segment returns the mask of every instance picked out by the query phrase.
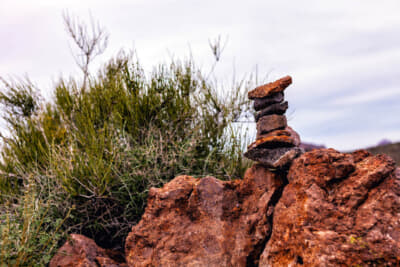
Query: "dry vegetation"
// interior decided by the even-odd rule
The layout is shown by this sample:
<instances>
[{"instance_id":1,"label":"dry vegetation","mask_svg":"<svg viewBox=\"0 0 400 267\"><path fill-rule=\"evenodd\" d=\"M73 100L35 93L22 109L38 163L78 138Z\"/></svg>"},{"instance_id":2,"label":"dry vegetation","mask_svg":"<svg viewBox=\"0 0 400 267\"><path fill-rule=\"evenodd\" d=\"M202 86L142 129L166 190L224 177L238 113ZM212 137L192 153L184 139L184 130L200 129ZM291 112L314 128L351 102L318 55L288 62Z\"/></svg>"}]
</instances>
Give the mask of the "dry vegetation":
<instances>
[{"instance_id":1,"label":"dry vegetation","mask_svg":"<svg viewBox=\"0 0 400 267\"><path fill-rule=\"evenodd\" d=\"M54 87L52 99L45 101L30 81L19 82L3 80L0 96L0 101L4 108L3 117L8 124L7 134L2 134L0 173L0 266L17 265L45 265L68 232L82 233L93 238L102 246L109 247L120 244L134 223L139 220L143 212L149 187L161 186L179 174L187 174L197 176L213 175L221 179L234 179L242 176L249 163L242 158L242 144L237 132L233 131L232 125L248 107L244 93L250 84L244 81L238 82L223 94L218 94L216 85L190 60L173 62L156 67L152 73L146 73L132 55L122 53L112 59L95 75L90 75L89 68L90 62L99 50L93 46L105 44L106 36L101 28L95 27L93 31L71 21L66 17L66 28L84 56L78 63L83 73L83 78L61 79ZM219 60L219 54L214 56Z\"/></svg>"}]
</instances>

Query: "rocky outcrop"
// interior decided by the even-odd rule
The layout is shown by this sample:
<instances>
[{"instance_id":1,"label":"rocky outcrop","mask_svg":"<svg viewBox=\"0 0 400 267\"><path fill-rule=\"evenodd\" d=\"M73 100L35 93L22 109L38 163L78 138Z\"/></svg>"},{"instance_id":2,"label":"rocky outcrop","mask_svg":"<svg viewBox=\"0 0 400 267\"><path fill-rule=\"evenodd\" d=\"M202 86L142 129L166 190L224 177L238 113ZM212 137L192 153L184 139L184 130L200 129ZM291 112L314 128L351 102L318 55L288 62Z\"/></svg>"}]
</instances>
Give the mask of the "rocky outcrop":
<instances>
[{"instance_id":1,"label":"rocky outcrop","mask_svg":"<svg viewBox=\"0 0 400 267\"><path fill-rule=\"evenodd\" d=\"M148 204L141 221L135 225L126 240L125 254L127 266L396 266L400 265L400 170L395 168L393 160L384 155L373 156L365 151L344 154L332 149L321 149L308 152L294 160L289 172L273 172L261 164L256 164L247 171L243 180L221 181L211 177L199 179L188 176L179 176L160 189L152 188L149 193ZM89 239L73 234L74 242L68 241L53 259L50 266L126 266L112 258L108 252L98 247Z\"/></svg>"},{"instance_id":2,"label":"rocky outcrop","mask_svg":"<svg viewBox=\"0 0 400 267\"><path fill-rule=\"evenodd\" d=\"M352 154L343 154L331 149L321 149L306 153L295 161L291 167L288 176L289 183L285 188L281 198L275 208L272 235L261 257L260 266L397 266L400 262L400 171L395 172L394 161L385 155L371 156L365 151L359 151Z\"/></svg>"},{"instance_id":3,"label":"rocky outcrop","mask_svg":"<svg viewBox=\"0 0 400 267\"><path fill-rule=\"evenodd\" d=\"M152 188L149 194L148 205L141 221L133 228L126 241L126 255L127 263L132 266L257 266L259 258L271 233L273 209L281 194L284 184L284 177L269 171L261 165L255 165L247 171L243 180L223 182L212 177L198 179L188 176L179 176L160 189Z\"/></svg>"}]
</instances>

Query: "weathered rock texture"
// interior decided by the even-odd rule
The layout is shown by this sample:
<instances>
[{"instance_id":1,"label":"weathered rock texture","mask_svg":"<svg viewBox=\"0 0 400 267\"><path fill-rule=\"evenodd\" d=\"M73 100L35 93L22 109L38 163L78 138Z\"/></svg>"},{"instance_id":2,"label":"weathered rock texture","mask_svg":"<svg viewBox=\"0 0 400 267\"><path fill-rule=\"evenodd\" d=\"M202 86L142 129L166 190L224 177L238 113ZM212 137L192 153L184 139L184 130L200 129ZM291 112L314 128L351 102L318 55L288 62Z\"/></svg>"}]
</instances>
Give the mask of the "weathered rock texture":
<instances>
[{"instance_id":1,"label":"weathered rock texture","mask_svg":"<svg viewBox=\"0 0 400 267\"><path fill-rule=\"evenodd\" d=\"M247 171L243 180L224 182L211 177L197 179L187 176L181 176L176 178L161 189L152 189L149 194L148 205L141 221L133 228L126 241L126 255L127 263L131 266L257 266L259 257L271 232L273 208L279 198L284 185L283 178L260 165L255 165Z\"/></svg>"},{"instance_id":2,"label":"weathered rock texture","mask_svg":"<svg viewBox=\"0 0 400 267\"><path fill-rule=\"evenodd\" d=\"M118 253L98 247L95 242L91 239L81 235L77 234L71 234L69 240L59 249L57 253L52 259L49 265L51 267L70 267L74 266L79 267L87 267L91 266L96 267L114 267L118 266L122 267L127 265L123 263L124 259Z\"/></svg>"},{"instance_id":3,"label":"weathered rock texture","mask_svg":"<svg viewBox=\"0 0 400 267\"><path fill-rule=\"evenodd\" d=\"M282 92L277 92L279 93L274 93L267 97L254 99L254 101L253 106L256 111L258 111L267 107L270 105L271 105L282 102L284 99L284 93Z\"/></svg>"},{"instance_id":4,"label":"weathered rock texture","mask_svg":"<svg viewBox=\"0 0 400 267\"><path fill-rule=\"evenodd\" d=\"M288 177L289 183L285 188L281 198L275 208L272 235L261 257L260 266L397 266L400 262L400 172L395 173L395 166L393 161L386 155L371 156L365 151L360 151L353 154L343 154L331 149L322 149L309 152L295 160L289 171Z\"/></svg>"},{"instance_id":5,"label":"weathered rock texture","mask_svg":"<svg viewBox=\"0 0 400 267\"><path fill-rule=\"evenodd\" d=\"M292 79L290 76L286 76L274 82L270 83L260 86L249 92L248 93L248 98L251 99L259 99L271 96L272 95L283 91L292 83Z\"/></svg>"},{"instance_id":6,"label":"weathered rock texture","mask_svg":"<svg viewBox=\"0 0 400 267\"><path fill-rule=\"evenodd\" d=\"M284 135L276 135L272 136L265 136L258 139L247 147L249 150L259 148L274 148L278 146L285 147L289 147L294 146L295 140L295 139L290 136Z\"/></svg>"},{"instance_id":7,"label":"weathered rock texture","mask_svg":"<svg viewBox=\"0 0 400 267\"><path fill-rule=\"evenodd\" d=\"M260 118L257 124L257 133L262 134L270 132L279 129L283 129L287 126L287 122L286 117L287 116L274 114L272 115L264 116Z\"/></svg>"},{"instance_id":8,"label":"weathered rock texture","mask_svg":"<svg viewBox=\"0 0 400 267\"><path fill-rule=\"evenodd\" d=\"M278 171L287 170L290 166L291 162L304 151L298 147L300 144L300 136L291 128L287 124L285 113L288 108L288 102L284 100L284 96L283 91L292 83L292 79L289 75L276 81L256 88L248 93L248 99L255 99L254 106L255 110L259 110L255 115L257 134L256 141L249 145L247 150L244 154L244 156L265 166Z\"/></svg>"},{"instance_id":9,"label":"weathered rock texture","mask_svg":"<svg viewBox=\"0 0 400 267\"><path fill-rule=\"evenodd\" d=\"M261 118L264 116L272 114L276 114L281 115L285 113L288 108L288 103L287 101L283 101L285 102L277 103L273 104L261 110L256 114L255 118L256 122Z\"/></svg>"},{"instance_id":10,"label":"weathered rock texture","mask_svg":"<svg viewBox=\"0 0 400 267\"><path fill-rule=\"evenodd\" d=\"M302 153L301 148L291 147L279 147L277 148L261 148L249 150L245 155L249 158L255 158L262 164L270 168L279 169L287 169L292 162L298 155Z\"/></svg>"},{"instance_id":11,"label":"weathered rock texture","mask_svg":"<svg viewBox=\"0 0 400 267\"><path fill-rule=\"evenodd\" d=\"M287 126L284 130L277 130L264 134L257 135L257 137L256 141L265 137L280 136L288 136L292 138L295 146L299 146L301 144L300 137L297 132L294 131L291 127ZM250 144L249 146L251 146Z\"/></svg>"},{"instance_id":12,"label":"weathered rock texture","mask_svg":"<svg viewBox=\"0 0 400 267\"><path fill-rule=\"evenodd\" d=\"M225 182L209 177L198 179L188 176L179 176L159 189L152 188L149 193L148 205L141 221L134 226L126 241L125 255L128 266L308 266L400 266L400 169L395 170L394 162L386 155L371 156L366 150L344 155L332 149L321 149L308 152L293 161L288 174L284 172L272 172L259 163L246 171L245 179ZM50 266L127 266L113 259L107 251L96 246L93 241L78 235L71 235L74 242L68 241L53 259Z\"/></svg>"}]
</instances>

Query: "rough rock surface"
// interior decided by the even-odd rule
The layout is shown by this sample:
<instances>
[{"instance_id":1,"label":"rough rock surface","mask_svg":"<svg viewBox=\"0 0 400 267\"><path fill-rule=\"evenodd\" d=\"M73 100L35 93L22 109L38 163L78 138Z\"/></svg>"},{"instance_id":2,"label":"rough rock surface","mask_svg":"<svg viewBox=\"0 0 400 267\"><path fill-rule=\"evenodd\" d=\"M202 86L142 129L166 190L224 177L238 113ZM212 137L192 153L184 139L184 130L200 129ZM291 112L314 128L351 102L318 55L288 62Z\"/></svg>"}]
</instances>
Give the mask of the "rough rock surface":
<instances>
[{"instance_id":1,"label":"rough rock surface","mask_svg":"<svg viewBox=\"0 0 400 267\"><path fill-rule=\"evenodd\" d=\"M286 115L278 115L274 114L272 115L268 115L261 118L259 120L257 123L257 133L260 134L268 133L268 132L279 129L284 129L287 125Z\"/></svg>"},{"instance_id":2,"label":"rough rock surface","mask_svg":"<svg viewBox=\"0 0 400 267\"><path fill-rule=\"evenodd\" d=\"M126 258L129 266L256 266L260 255L270 234L273 208L279 198L284 185L282 177L269 171L261 165L256 165L248 169L243 180L239 180L224 182L211 177L198 179L188 176L179 176L160 189L152 188L149 194L148 205L141 221L133 228L126 241Z\"/></svg>"},{"instance_id":3,"label":"rough rock surface","mask_svg":"<svg viewBox=\"0 0 400 267\"><path fill-rule=\"evenodd\" d=\"M244 156L250 159L258 162L270 168L275 169L288 169L293 160L297 157L303 152L301 148L295 147L279 147L277 148L263 148L251 149L245 152Z\"/></svg>"},{"instance_id":4,"label":"rough rock surface","mask_svg":"<svg viewBox=\"0 0 400 267\"><path fill-rule=\"evenodd\" d=\"M258 98L254 100L253 106L256 111L260 110L269 106L273 104L282 102L284 99L284 92L280 92L272 94L270 96L262 98Z\"/></svg>"},{"instance_id":5,"label":"rough rock surface","mask_svg":"<svg viewBox=\"0 0 400 267\"><path fill-rule=\"evenodd\" d=\"M261 117L268 115L275 114L281 115L285 113L288 108L288 103L289 102L285 101L281 103L276 103L268 106L258 112L255 116L256 123Z\"/></svg>"},{"instance_id":6,"label":"rough rock surface","mask_svg":"<svg viewBox=\"0 0 400 267\"><path fill-rule=\"evenodd\" d=\"M287 120L284 114L288 108L288 102L283 100L283 91L292 83L292 79L289 75L278 80L258 87L248 93L248 99L255 99L254 107L260 109L255 115L257 132L256 141L249 145L247 152L244 153L244 156L254 161L265 165L278 171L285 171L290 167L290 163L304 151L298 148L300 144L300 137L294 130L287 126ZM296 147L292 149L287 149L287 147ZM273 102L278 99L281 102Z\"/></svg>"},{"instance_id":7,"label":"rough rock surface","mask_svg":"<svg viewBox=\"0 0 400 267\"><path fill-rule=\"evenodd\" d=\"M70 267L74 266L81 267L95 266L106 267L115 267L119 266L121 267L128 266L123 262L123 258L115 253L109 250L104 249L97 246L95 242L91 239L81 235L77 234L70 234L70 240L65 243L58 251L57 253L52 259L49 265L51 267Z\"/></svg>"},{"instance_id":8,"label":"rough rock surface","mask_svg":"<svg viewBox=\"0 0 400 267\"><path fill-rule=\"evenodd\" d=\"M267 136L260 138L259 138L254 142L248 146L248 150L256 149L261 148L267 148L286 147L290 147L294 146L295 139L290 136L284 135L279 135L277 136Z\"/></svg>"},{"instance_id":9,"label":"rough rock surface","mask_svg":"<svg viewBox=\"0 0 400 267\"><path fill-rule=\"evenodd\" d=\"M150 189L148 205L141 221L134 226L126 241L125 252L128 266L352 266L400 266L400 169L396 169L393 161L386 155L371 156L366 150L344 155L332 149L320 149L306 153L293 161L288 174L281 172L272 172L259 163L246 171L245 179L225 182L209 177L198 179L188 176L179 176L160 189ZM108 251L98 247L92 240L79 235L71 235L71 240L65 244L51 261L50 266L126 266Z\"/></svg>"},{"instance_id":10,"label":"rough rock surface","mask_svg":"<svg viewBox=\"0 0 400 267\"><path fill-rule=\"evenodd\" d=\"M278 136L290 136L293 140L294 147L295 146L299 146L301 143L300 137L298 133L295 131L289 126L288 126L283 130L275 130L261 135L257 134L256 140L261 139L265 137Z\"/></svg>"},{"instance_id":11,"label":"rough rock surface","mask_svg":"<svg viewBox=\"0 0 400 267\"><path fill-rule=\"evenodd\" d=\"M260 266L398 266L400 262L400 171L395 172L394 162L386 155L371 156L365 151L359 151L352 154L343 154L331 149L321 149L306 153L294 161L290 169L288 176L289 183L285 188L281 198L275 208L272 235L261 257Z\"/></svg>"},{"instance_id":12,"label":"rough rock surface","mask_svg":"<svg viewBox=\"0 0 400 267\"><path fill-rule=\"evenodd\" d=\"M256 140L266 137L275 136L291 136L291 132L287 129L283 129L285 130L275 130L271 132L263 134L257 136Z\"/></svg>"},{"instance_id":13,"label":"rough rock surface","mask_svg":"<svg viewBox=\"0 0 400 267\"><path fill-rule=\"evenodd\" d=\"M262 98L267 97L275 93L281 92L287 88L292 82L292 78L290 76L286 76L274 82L270 83L260 86L249 92L248 93L248 97L249 99Z\"/></svg>"}]
</instances>

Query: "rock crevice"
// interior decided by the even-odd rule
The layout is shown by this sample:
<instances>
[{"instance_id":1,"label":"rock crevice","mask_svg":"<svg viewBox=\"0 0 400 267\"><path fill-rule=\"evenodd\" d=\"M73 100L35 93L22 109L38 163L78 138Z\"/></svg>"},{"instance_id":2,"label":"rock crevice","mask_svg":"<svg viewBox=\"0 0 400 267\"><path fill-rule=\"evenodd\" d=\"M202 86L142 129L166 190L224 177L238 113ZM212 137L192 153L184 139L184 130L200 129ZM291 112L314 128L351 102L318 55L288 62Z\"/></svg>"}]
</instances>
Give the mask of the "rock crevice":
<instances>
[{"instance_id":1,"label":"rock crevice","mask_svg":"<svg viewBox=\"0 0 400 267\"><path fill-rule=\"evenodd\" d=\"M178 177L161 189L154 189L149 197L148 206L145 214L139 224L134 226L126 242L126 248L127 264L134 266L146 266L147 262L157 262L161 266L257 266L259 257L271 232L272 210L283 189L284 184L281 176L271 172L263 166L258 164L248 170L243 180L224 182L211 177L200 179L184 176ZM190 196L180 189L189 183L193 188L193 192ZM173 197L161 199L160 196L164 195L166 190L170 190L174 188L173 192L177 192ZM157 214L153 212L161 206L163 207L163 212ZM177 198L186 200L175 206ZM150 240L157 240L156 244Z\"/></svg>"}]
</instances>

